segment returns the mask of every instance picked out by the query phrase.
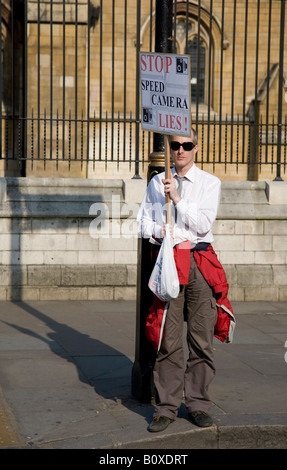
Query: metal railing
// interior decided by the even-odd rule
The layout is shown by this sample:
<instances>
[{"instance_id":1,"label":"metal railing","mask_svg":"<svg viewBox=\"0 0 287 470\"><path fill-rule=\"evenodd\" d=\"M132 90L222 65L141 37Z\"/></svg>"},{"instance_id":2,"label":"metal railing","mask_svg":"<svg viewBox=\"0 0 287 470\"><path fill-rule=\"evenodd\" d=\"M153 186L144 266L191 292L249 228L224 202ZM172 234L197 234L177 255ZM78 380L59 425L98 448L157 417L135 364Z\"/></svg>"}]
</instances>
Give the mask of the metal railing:
<instances>
[{"instance_id":1,"label":"metal railing","mask_svg":"<svg viewBox=\"0 0 287 470\"><path fill-rule=\"evenodd\" d=\"M126 165L126 171L137 177L145 172L152 149L154 135L142 131L140 123L140 95L138 57L140 50L154 51L155 46L156 0L100 0L96 7L90 0L70 0L57 3L52 0L0 0L0 7L2 16L0 42L1 52L0 77L0 157L2 174L29 175L40 162L44 171L56 174L61 169L68 176L76 166L81 175L103 177L112 163L118 171ZM279 180L286 173L287 125L287 101L286 50L283 42L286 27L285 0L232 1L218 0L182 2L178 0L173 2L173 18L172 51L178 53L189 53L192 59L192 119L198 132L200 147L197 157L198 165L227 173L232 166L241 178L257 179L265 167Z\"/></svg>"}]
</instances>

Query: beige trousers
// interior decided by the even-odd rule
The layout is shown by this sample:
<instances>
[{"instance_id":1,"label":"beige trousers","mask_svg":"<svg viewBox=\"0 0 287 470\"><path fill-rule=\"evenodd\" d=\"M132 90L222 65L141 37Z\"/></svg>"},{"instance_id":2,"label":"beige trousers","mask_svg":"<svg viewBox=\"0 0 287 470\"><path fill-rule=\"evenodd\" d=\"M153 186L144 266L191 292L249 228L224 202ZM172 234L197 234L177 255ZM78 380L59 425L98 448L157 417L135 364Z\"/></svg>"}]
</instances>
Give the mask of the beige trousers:
<instances>
[{"instance_id":1,"label":"beige trousers","mask_svg":"<svg viewBox=\"0 0 287 470\"><path fill-rule=\"evenodd\" d=\"M161 415L174 419L181 404L184 391L185 404L189 412L197 410L209 411L211 403L208 393L208 387L214 377L215 371L212 345L217 314L216 303L212 290L198 269L191 251L191 265L188 286L182 286L179 296L171 301L168 309L162 344L154 368L154 382L158 395L154 416ZM183 335L183 328L184 318L187 322L187 342L189 355L186 366L184 362Z\"/></svg>"}]
</instances>

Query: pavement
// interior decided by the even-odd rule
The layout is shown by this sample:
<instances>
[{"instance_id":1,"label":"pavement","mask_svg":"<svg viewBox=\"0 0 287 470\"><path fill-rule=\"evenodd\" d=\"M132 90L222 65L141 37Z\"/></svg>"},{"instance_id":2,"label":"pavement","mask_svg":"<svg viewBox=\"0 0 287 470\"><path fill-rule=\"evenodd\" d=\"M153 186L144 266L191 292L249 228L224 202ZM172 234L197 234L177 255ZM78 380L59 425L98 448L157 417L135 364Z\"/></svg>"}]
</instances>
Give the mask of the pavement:
<instances>
[{"instance_id":1,"label":"pavement","mask_svg":"<svg viewBox=\"0 0 287 470\"><path fill-rule=\"evenodd\" d=\"M133 301L78 301L66 301L0 302L0 449L101 449L105 456L112 456L111 452L126 452L130 449L147 449L151 452L171 449L283 449L287 447L287 302L232 302L237 323L232 344L223 344L215 339L214 348L217 373L209 391L213 402L211 413L215 424L203 430L190 423L184 405L180 408L178 418L164 432L152 434L147 431L148 424L152 418L153 406L149 403L140 403L131 393L131 373L134 360L135 344L136 307Z\"/></svg>"}]
</instances>

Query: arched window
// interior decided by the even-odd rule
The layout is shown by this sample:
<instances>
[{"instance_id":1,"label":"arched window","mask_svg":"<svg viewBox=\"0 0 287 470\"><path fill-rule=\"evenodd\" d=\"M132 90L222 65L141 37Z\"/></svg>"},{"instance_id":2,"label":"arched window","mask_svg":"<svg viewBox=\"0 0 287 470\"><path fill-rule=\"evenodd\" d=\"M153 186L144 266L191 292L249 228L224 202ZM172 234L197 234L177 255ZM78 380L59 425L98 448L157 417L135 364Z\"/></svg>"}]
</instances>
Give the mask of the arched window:
<instances>
[{"instance_id":1,"label":"arched window","mask_svg":"<svg viewBox=\"0 0 287 470\"><path fill-rule=\"evenodd\" d=\"M185 53L190 54L191 72L191 99L192 103L204 104L205 90L206 68L206 49L202 40L200 40L199 49L199 57L198 54L198 40L195 36L192 40L188 41L187 47ZM197 69L199 65L199 70Z\"/></svg>"},{"instance_id":2,"label":"arched window","mask_svg":"<svg viewBox=\"0 0 287 470\"><path fill-rule=\"evenodd\" d=\"M222 39L222 30L220 21L217 16L201 3L200 8L198 2L189 0L188 5L186 1L182 1L178 0L176 10L176 20L173 26L173 52L180 54L189 54L191 59L191 83L192 109L198 104L201 112L205 113L208 109L213 112L218 112L219 108L220 69L221 57L221 41L223 40L223 49L226 50L229 46L229 42L225 35ZM142 26L140 34L140 38L142 50L147 50L154 51L155 21L155 10L147 17Z\"/></svg>"},{"instance_id":3,"label":"arched window","mask_svg":"<svg viewBox=\"0 0 287 470\"><path fill-rule=\"evenodd\" d=\"M191 70L191 98L192 104L206 104L208 92L207 93L208 74L213 71L208 69L213 66L208 61L209 54L208 53L209 41L207 32L202 25L199 32L197 21L190 17L186 21L186 17L179 15L176 18L176 25L174 26L175 36L175 48L174 52L181 54L187 54L190 56Z\"/></svg>"}]
</instances>

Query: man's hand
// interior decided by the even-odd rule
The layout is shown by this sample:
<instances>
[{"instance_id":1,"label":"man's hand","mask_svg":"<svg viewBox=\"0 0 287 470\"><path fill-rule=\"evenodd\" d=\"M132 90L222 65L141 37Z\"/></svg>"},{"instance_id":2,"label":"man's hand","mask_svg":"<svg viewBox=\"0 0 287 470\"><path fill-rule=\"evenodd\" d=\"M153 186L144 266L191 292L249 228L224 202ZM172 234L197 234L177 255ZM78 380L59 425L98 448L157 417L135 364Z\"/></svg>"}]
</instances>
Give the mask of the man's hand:
<instances>
[{"instance_id":1,"label":"man's hand","mask_svg":"<svg viewBox=\"0 0 287 470\"><path fill-rule=\"evenodd\" d=\"M170 199L175 203L173 204L177 204L181 199L177 192L176 183L174 178L172 177L169 179L162 179L162 181L164 185L164 191L165 195L169 195Z\"/></svg>"},{"instance_id":2,"label":"man's hand","mask_svg":"<svg viewBox=\"0 0 287 470\"><path fill-rule=\"evenodd\" d=\"M163 224L161 231L162 238L164 238L166 231L166 224ZM173 238L173 226L171 225L169 225L169 227L171 238Z\"/></svg>"}]
</instances>

